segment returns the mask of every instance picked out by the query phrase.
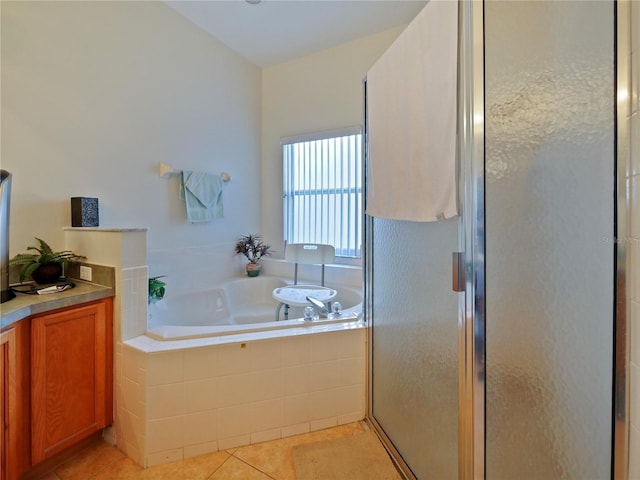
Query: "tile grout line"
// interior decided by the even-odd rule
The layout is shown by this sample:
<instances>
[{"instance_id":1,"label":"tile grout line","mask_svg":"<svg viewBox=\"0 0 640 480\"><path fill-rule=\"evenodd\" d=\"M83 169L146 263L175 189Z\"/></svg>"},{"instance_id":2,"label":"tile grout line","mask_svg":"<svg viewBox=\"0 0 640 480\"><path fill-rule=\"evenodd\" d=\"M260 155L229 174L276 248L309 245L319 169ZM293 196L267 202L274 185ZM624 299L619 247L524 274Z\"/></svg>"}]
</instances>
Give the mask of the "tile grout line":
<instances>
[{"instance_id":1,"label":"tile grout line","mask_svg":"<svg viewBox=\"0 0 640 480\"><path fill-rule=\"evenodd\" d=\"M273 480L278 480L278 479L263 471L259 468L246 461L239 457L235 456L235 453L234 455L230 455L232 456L238 460L251 467L256 470L265 475L269 478Z\"/></svg>"},{"instance_id":2,"label":"tile grout line","mask_svg":"<svg viewBox=\"0 0 640 480\"><path fill-rule=\"evenodd\" d=\"M205 480L209 480L214 476L216 472L222 468L234 455L227 450L223 450L228 454L228 457L216 468L209 474L205 477ZM234 451L236 450L238 449L234 449Z\"/></svg>"}]
</instances>

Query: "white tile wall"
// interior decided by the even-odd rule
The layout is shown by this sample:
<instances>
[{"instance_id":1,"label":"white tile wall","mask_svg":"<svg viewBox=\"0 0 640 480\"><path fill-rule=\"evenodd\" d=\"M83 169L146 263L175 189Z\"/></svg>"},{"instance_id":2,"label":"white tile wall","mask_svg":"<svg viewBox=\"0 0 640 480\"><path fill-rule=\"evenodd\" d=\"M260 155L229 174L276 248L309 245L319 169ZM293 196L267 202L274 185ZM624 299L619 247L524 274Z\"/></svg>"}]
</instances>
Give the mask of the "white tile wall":
<instances>
[{"instance_id":1,"label":"white tile wall","mask_svg":"<svg viewBox=\"0 0 640 480\"><path fill-rule=\"evenodd\" d=\"M141 465L145 465L146 453L146 437L147 397L146 392L147 374L147 355L122 343L118 343L117 350L121 351L121 368L120 382L116 382L116 404L115 423L117 444L128 456Z\"/></svg>"},{"instance_id":2,"label":"white tile wall","mask_svg":"<svg viewBox=\"0 0 640 480\"><path fill-rule=\"evenodd\" d=\"M123 362L119 421L122 438L126 439L125 453L144 466L150 466L215 451L284 437L363 419L365 412L365 382L366 328L356 329L167 351L145 353L127 344L122 345Z\"/></svg>"},{"instance_id":3,"label":"white tile wall","mask_svg":"<svg viewBox=\"0 0 640 480\"><path fill-rule=\"evenodd\" d=\"M282 397L276 398L259 402L255 402L251 404L251 432L256 433L265 432L278 429L282 426ZM276 436L279 438L280 434Z\"/></svg>"},{"instance_id":4,"label":"white tile wall","mask_svg":"<svg viewBox=\"0 0 640 480\"><path fill-rule=\"evenodd\" d=\"M631 114L629 123L630 131L630 152L628 174L628 186L630 191L629 216L629 232L628 279L629 287L627 291L630 303L630 326L629 333L631 337L630 372L630 414L631 424L629 454L629 479L640 480L640 147L640 123L639 119L640 103L640 2L632 0L631 5L631 67Z\"/></svg>"},{"instance_id":5,"label":"white tile wall","mask_svg":"<svg viewBox=\"0 0 640 480\"><path fill-rule=\"evenodd\" d=\"M184 447L183 451L183 455L185 459L204 455L210 452L214 452L219 450L217 442L213 441L211 442L200 443Z\"/></svg>"},{"instance_id":6,"label":"white tile wall","mask_svg":"<svg viewBox=\"0 0 640 480\"><path fill-rule=\"evenodd\" d=\"M125 268L119 272L122 277L120 297L121 297L121 322L120 329L116 328L115 337L117 339L126 340L145 333L147 325L148 269L146 265L141 267Z\"/></svg>"},{"instance_id":7,"label":"white tile wall","mask_svg":"<svg viewBox=\"0 0 640 480\"><path fill-rule=\"evenodd\" d=\"M184 353L184 381L210 379L221 375L221 369L218 357L219 349L215 347L205 347L186 350Z\"/></svg>"},{"instance_id":8,"label":"white tile wall","mask_svg":"<svg viewBox=\"0 0 640 480\"><path fill-rule=\"evenodd\" d=\"M147 361L147 381L149 386L177 383L184 381L184 355L182 350L149 354Z\"/></svg>"},{"instance_id":9,"label":"white tile wall","mask_svg":"<svg viewBox=\"0 0 640 480\"><path fill-rule=\"evenodd\" d=\"M216 409L222 406L220 401L221 395L220 396L221 384L220 379L216 378L207 378L202 380L190 381L184 383L185 413L189 413L202 412Z\"/></svg>"}]
</instances>

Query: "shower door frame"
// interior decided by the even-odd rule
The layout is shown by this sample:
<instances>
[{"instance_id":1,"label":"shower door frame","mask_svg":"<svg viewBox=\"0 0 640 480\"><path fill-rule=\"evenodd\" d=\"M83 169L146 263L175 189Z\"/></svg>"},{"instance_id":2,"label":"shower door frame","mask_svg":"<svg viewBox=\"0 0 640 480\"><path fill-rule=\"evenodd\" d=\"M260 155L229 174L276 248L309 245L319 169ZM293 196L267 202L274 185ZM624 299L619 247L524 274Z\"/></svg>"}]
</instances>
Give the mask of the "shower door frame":
<instances>
[{"instance_id":1,"label":"shower door frame","mask_svg":"<svg viewBox=\"0 0 640 480\"><path fill-rule=\"evenodd\" d=\"M486 476L485 455L485 390L486 374L485 259L485 220L484 39L484 0L459 1L458 146L460 155L459 190L461 217L458 230L458 249L465 253L465 295L460 295L458 313L459 343L459 402L458 479L484 480ZM627 184L629 147L631 6L629 0L614 0L615 97L614 192L615 196L613 217L614 227L614 304L612 310L614 345L612 400L612 444L611 479L627 480L629 471L629 363L630 345L629 330L630 304L626 290L628 247L628 209L630 194ZM367 420L371 423L399 467L408 478L416 478L372 415L372 332L369 328L368 397ZM373 269L373 219L367 216L364 223L365 247L363 251L363 264L369 277ZM365 284L365 312L371 312L373 304L373 286ZM364 84L366 117L366 80Z\"/></svg>"},{"instance_id":2,"label":"shower door frame","mask_svg":"<svg viewBox=\"0 0 640 480\"><path fill-rule=\"evenodd\" d=\"M459 479L484 478L484 334L474 338L474 329L480 328L484 331L484 120L483 19L483 0L459 1L458 18L458 58L459 62L458 81L458 138L457 147L460 159L458 167L458 194L460 213L458 224L458 238L457 251L465 252L465 292L458 297L458 347L459 351L458 368L459 407L458 424L458 475ZM410 479L415 479L413 473L373 415L372 406L373 391L372 352L373 339L372 328L369 328L368 339L369 349L367 367L368 389L367 420L373 427L400 470ZM373 310L373 218L365 215L364 232L363 264L369 281L364 284L365 320L371 326L370 314ZM363 83L365 128L363 158L368 158L367 153L368 148L366 130L367 109L366 92L366 78ZM366 174L364 173L363 184L365 193L367 188Z\"/></svg>"},{"instance_id":3,"label":"shower door frame","mask_svg":"<svg viewBox=\"0 0 640 480\"><path fill-rule=\"evenodd\" d=\"M459 88L462 107L461 169L464 206L469 209L463 219L464 231L461 240L466 256L466 306L461 312L461 359L460 386L460 479L484 480L486 476L485 453L486 318L485 313L485 243L484 204L485 198L484 113L484 0L473 0L464 4L461 26L461 59L463 66ZM630 342L629 331L630 305L627 281L629 225L628 206L631 200L626 178L629 172L630 137L629 130L631 79L630 51L631 37L631 0L614 0L614 120L615 124L614 149L614 211L612 216L614 231L613 264L614 302L612 306L613 348L612 421L611 430L612 440L611 479L627 480L629 472L629 368Z\"/></svg>"},{"instance_id":4,"label":"shower door frame","mask_svg":"<svg viewBox=\"0 0 640 480\"><path fill-rule=\"evenodd\" d=\"M461 171L464 206L470 210L464 217L464 234L460 241L466 253L466 304L461 313L461 365L465 365L460 374L460 479L484 480L486 476L485 461L485 403L486 361L485 285L484 182L484 0L473 0L464 4L461 26L461 59L463 66L459 88L462 107ZM627 480L629 472L629 367L630 344L629 331L630 306L627 281L628 243L630 194L626 179L629 172L630 139L629 130L631 79L630 51L631 35L631 0L614 0L614 82L615 86L614 113L615 130L614 149L614 236L614 303L612 310L614 349L612 397L612 443L611 478L615 480Z\"/></svg>"},{"instance_id":5,"label":"shower door frame","mask_svg":"<svg viewBox=\"0 0 640 480\"><path fill-rule=\"evenodd\" d=\"M616 0L615 5L615 117L615 172L614 231L615 235L614 260L615 271L614 276L614 345L612 453L612 479L617 480L627 480L629 473L630 410L630 394L629 390L630 376L629 368L631 341L629 334L631 313L631 292L626 290L631 288L627 283L628 276L627 266L630 250L625 239L629 239L629 222L628 207L631 201L631 195L627 183L630 166L630 140L629 125L631 109L631 48L631 0Z\"/></svg>"},{"instance_id":6,"label":"shower door frame","mask_svg":"<svg viewBox=\"0 0 640 480\"><path fill-rule=\"evenodd\" d=\"M461 251L465 252L465 294L461 300L459 339L460 368L459 375L460 403L459 426L459 479L485 479L485 473L485 232L485 179L484 175L485 145L484 116L484 6L483 0L462 1L459 38L460 44L459 108L460 148L460 177L462 224L459 243Z\"/></svg>"}]
</instances>

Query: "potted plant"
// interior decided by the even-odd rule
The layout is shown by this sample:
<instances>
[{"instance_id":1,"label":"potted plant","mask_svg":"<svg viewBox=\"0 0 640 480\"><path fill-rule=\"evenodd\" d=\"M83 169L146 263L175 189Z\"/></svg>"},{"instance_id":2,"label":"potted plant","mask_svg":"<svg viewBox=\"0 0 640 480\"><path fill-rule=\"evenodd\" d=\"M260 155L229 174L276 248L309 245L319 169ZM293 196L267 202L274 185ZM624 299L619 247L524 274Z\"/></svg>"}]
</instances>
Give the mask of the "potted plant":
<instances>
[{"instance_id":1,"label":"potted plant","mask_svg":"<svg viewBox=\"0 0 640 480\"><path fill-rule=\"evenodd\" d=\"M156 303L158 300L162 300L165 294L166 288L165 290L166 283L158 279L166 277L164 275L159 275L161 276L150 277L148 281L148 304Z\"/></svg>"},{"instance_id":2,"label":"potted plant","mask_svg":"<svg viewBox=\"0 0 640 480\"><path fill-rule=\"evenodd\" d=\"M246 266L247 276L254 277L259 275L261 268L260 260L265 256L271 255L270 246L264 243L261 236L257 234L242 235L237 241L235 247L235 255L242 254L250 261Z\"/></svg>"},{"instance_id":3,"label":"potted plant","mask_svg":"<svg viewBox=\"0 0 640 480\"><path fill-rule=\"evenodd\" d=\"M26 279L30 277L38 284L42 284L55 283L63 273L62 264L87 258L67 250L58 252L54 252L48 244L43 240L35 237L39 244L38 248L30 245L27 249L38 253L27 253L19 254L10 260L10 265L21 265L19 279L21 283Z\"/></svg>"}]
</instances>

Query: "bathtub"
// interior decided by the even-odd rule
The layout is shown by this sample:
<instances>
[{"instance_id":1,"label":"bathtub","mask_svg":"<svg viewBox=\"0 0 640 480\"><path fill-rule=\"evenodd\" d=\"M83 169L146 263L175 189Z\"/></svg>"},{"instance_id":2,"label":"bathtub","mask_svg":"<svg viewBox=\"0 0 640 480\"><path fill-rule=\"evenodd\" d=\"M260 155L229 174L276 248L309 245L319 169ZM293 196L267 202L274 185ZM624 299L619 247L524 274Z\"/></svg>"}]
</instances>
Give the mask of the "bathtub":
<instances>
[{"instance_id":1,"label":"bathtub","mask_svg":"<svg viewBox=\"0 0 640 480\"><path fill-rule=\"evenodd\" d=\"M284 320L284 307L276 319L278 302L272 296L273 290L288 284L284 279L270 276L232 279L224 285L170 297L149 306L147 336L157 340L176 340L214 336L236 335L245 333L304 328L318 327L323 325L340 324L360 321L362 306L362 293L357 289L347 286L332 286L338 293L333 302L340 302L342 309L339 315L331 314L326 318L321 318L310 322L303 319L303 307L293 307L289 309L288 320Z\"/></svg>"},{"instance_id":2,"label":"bathtub","mask_svg":"<svg viewBox=\"0 0 640 480\"><path fill-rule=\"evenodd\" d=\"M345 424L364 419L366 407L366 326L361 317L361 293L355 288L335 286L344 309L339 317L307 321L295 317L297 310L292 309L290 320L275 321L276 302L272 297L272 290L287 283L284 279L261 276L256 278L233 279L222 286L174 297L149 307L150 315L147 333L121 342L116 353L116 360L122 367L116 370L116 435L118 446L137 463L146 467Z\"/></svg>"}]
</instances>

